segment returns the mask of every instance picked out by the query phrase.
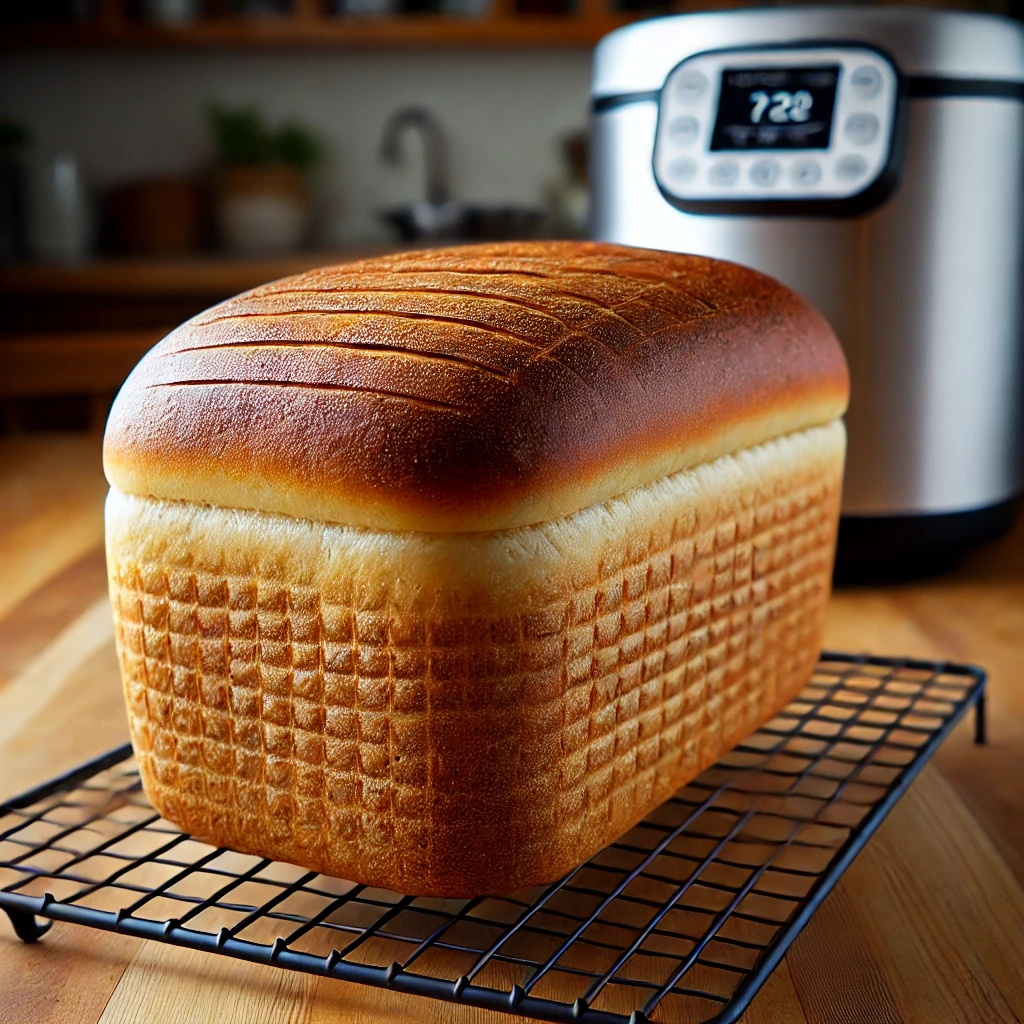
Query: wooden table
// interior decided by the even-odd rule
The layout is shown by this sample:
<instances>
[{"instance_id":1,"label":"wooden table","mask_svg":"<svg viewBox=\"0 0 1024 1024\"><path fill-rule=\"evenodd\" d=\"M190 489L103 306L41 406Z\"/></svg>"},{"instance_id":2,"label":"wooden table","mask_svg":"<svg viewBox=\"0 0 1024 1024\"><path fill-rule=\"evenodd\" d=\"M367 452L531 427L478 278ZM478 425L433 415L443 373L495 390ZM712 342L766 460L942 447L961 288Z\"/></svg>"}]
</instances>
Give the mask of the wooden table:
<instances>
[{"instance_id":1,"label":"wooden table","mask_svg":"<svg viewBox=\"0 0 1024 1024\"><path fill-rule=\"evenodd\" d=\"M1024 527L943 577L914 585L841 591L832 602L827 643L836 648L979 662L990 670L990 744L977 749L965 724L952 736L821 907L745 1016L748 1024L919 1024L1015 1022L1024 1016ZM126 727L106 596L101 543L104 484L95 437L23 437L0 442L0 796L10 795L125 740ZM425 1001L58 923L37 946L21 944L0 914L0 1022L170 1022L206 1021L282 1022L513 1021L518 1018Z\"/></svg>"}]
</instances>

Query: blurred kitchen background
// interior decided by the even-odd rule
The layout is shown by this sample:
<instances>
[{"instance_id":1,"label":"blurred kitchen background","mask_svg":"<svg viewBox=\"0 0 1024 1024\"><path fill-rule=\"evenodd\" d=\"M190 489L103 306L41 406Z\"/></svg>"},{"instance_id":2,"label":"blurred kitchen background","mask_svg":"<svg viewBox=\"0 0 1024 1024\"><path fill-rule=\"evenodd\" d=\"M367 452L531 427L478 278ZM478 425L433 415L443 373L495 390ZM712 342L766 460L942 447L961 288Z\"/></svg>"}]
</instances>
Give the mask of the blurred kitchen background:
<instances>
[{"instance_id":1,"label":"blurred kitchen background","mask_svg":"<svg viewBox=\"0 0 1024 1024\"><path fill-rule=\"evenodd\" d=\"M612 0L6 0L0 10L0 433L101 429L115 390L142 353L175 324L228 295L312 265L446 241L585 236L588 95L592 46L616 25L659 13L743 7L751 4ZM929 5L1016 14L1018 4L993 2Z\"/></svg>"}]
</instances>

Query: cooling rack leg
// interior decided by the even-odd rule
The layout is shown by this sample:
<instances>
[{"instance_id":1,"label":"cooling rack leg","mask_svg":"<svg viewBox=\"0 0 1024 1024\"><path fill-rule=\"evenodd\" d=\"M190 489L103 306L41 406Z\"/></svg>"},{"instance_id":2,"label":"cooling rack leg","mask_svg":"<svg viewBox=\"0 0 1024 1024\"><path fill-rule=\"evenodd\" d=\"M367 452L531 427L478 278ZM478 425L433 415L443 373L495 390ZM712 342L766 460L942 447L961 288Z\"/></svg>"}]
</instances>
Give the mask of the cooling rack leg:
<instances>
[{"instance_id":1,"label":"cooling rack leg","mask_svg":"<svg viewBox=\"0 0 1024 1024\"><path fill-rule=\"evenodd\" d=\"M986 695L983 689L979 694L975 706L974 718L975 720L975 737L974 742L978 745L983 745L987 743Z\"/></svg>"},{"instance_id":2,"label":"cooling rack leg","mask_svg":"<svg viewBox=\"0 0 1024 1024\"><path fill-rule=\"evenodd\" d=\"M11 922L17 936L25 942L30 943L36 942L41 936L47 932L52 925L52 921L48 920L41 921L34 915L26 911L8 908L4 908Z\"/></svg>"}]
</instances>

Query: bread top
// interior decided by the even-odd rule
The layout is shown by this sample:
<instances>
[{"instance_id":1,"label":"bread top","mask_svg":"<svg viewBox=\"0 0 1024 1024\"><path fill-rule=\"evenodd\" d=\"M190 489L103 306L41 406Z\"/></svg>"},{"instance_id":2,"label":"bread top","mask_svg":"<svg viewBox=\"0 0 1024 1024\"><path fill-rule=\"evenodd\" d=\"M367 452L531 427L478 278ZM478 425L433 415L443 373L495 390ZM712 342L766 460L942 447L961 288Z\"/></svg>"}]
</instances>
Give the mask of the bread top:
<instances>
[{"instance_id":1,"label":"bread top","mask_svg":"<svg viewBox=\"0 0 1024 1024\"><path fill-rule=\"evenodd\" d=\"M596 243L549 242L471 246L402 254L315 270L260 287L213 307L176 329L144 357L125 383L111 411L103 447L108 482L125 493L264 511L370 528L450 533L501 530L559 518L711 459L842 416L848 399L848 373L840 346L824 319L799 296L765 275L723 261Z\"/></svg>"}]
</instances>

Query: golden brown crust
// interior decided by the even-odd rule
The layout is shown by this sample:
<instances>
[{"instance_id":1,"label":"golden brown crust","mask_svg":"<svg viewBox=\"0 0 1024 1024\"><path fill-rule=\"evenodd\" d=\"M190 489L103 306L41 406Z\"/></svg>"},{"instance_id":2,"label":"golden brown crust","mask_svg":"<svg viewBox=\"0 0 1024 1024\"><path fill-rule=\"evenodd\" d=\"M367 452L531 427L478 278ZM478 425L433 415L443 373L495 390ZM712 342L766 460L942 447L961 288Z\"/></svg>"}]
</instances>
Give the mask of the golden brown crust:
<instances>
[{"instance_id":1,"label":"golden brown crust","mask_svg":"<svg viewBox=\"0 0 1024 1024\"><path fill-rule=\"evenodd\" d=\"M147 795L160 812L203 841L414 894L468 897L552 881L613 840L794 697L812 673L824 624L841 487L845 432L837 423L791 435L686 472L559 521L493 534L441 535L362 530L269 514L111 494L107 506L107 551L117 639L132 735Z\"/></svg>"},{"instance_id":2,"label":"golden brown crust","mask_svg":"<svg viewBox=\"0 0 1024 1024\"><path fill-rule=\"evenodd\" d=\"M120 393L108 423L104 457L110 482L127 493L276 512L375 528L449 532L503 529L554 519L686 468L787 433L830 421L845 410L848 386L845 360L828 325L806 302L770 278L723 261L593 243L563 242L480 246L399 255L314 271L267 285L217 306L175 330L140 363Z\"/></svg>"}]
</instances>

